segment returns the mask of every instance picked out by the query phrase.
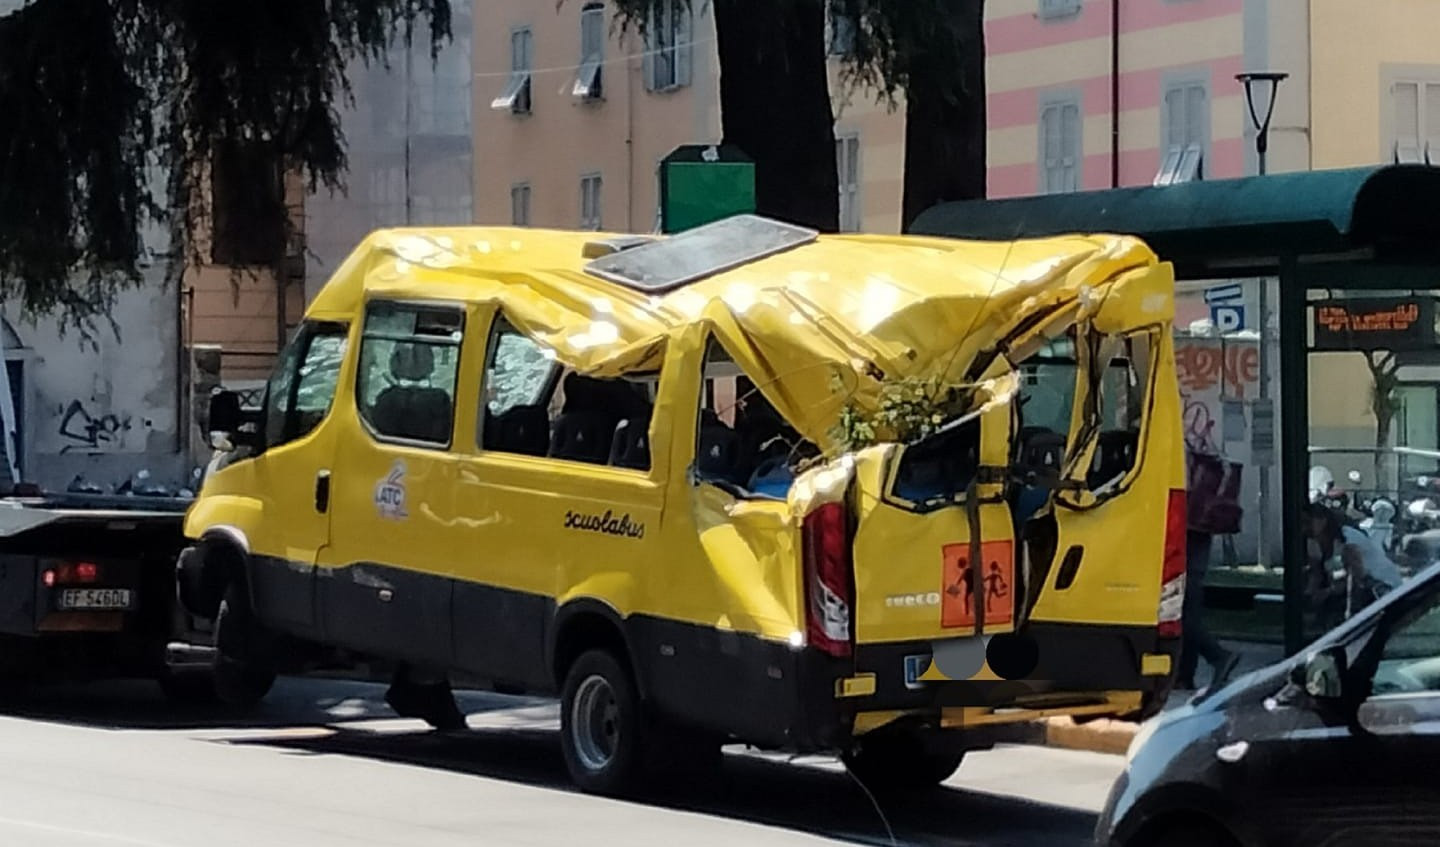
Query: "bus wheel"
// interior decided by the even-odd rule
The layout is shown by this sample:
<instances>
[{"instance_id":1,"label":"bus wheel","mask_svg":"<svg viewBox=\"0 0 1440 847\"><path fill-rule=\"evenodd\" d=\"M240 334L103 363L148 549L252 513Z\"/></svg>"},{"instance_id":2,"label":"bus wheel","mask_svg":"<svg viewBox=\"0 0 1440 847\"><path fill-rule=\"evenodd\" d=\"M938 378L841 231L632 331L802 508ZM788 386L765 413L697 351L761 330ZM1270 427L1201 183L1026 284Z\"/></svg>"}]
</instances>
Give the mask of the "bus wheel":
<instances>
[{"instance_id":1,"label":"bus wheel","mask_svg":"<svg viewBox=\"0 0 1440 847\"><path fill-rule=\"evenodd\" d=\"M562 751L571 778L582 791L605 795L623 794L635 788L643 766L644 724L638 693L629 671L608 651L592 650L581 655L567 672L562 697Z\"/></svg>"},{"instance_id":2,"label":"bus wheel","mask_svg":"<svg viewBox=\"0 0 1440 847\"><path fill-rule=\"evenodd\" d=\"M921 790L935 788L956 772L964 756L964 751L944 751L928 750L920 738L912 734L889 733L873 737L867 736L860 738L857 749L841 757L845 767L868 789L877 793L892 793L909 790Z\"/></svg>"},{"instance_id":3,"label":"bus wheel","mask_svg":"<svg viewBox=\"0 0 1440 847\"><path fill-rule=\"evenodd\" d=\"M268 641L254 619L241 586L233 581L226 590L214 622L214 640L217 658L212 672L215 695L224 705L245 709L253 708L266 696L273 685L276 675L264 662L264 642Z\"/></svg>"}]
</instances>

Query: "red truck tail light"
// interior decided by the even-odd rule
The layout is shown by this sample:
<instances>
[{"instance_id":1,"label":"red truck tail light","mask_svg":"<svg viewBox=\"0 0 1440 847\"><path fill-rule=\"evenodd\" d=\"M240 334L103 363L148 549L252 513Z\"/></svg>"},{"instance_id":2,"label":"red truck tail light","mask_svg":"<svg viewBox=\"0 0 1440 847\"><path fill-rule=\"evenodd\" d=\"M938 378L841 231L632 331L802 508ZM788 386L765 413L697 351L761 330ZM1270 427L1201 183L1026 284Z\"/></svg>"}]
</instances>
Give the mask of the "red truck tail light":
<instances>
[{"instance_id":1,"label":"red truck tail light","mask_svg":"<svg viewBox=\"0 0 1440 847\"><path fill-rule=\"evenodd\" d=\"M1187 499L1185 490L1171 490L1168 498L1161 581L1161 593L1158 614L1158 632L1161 637L1171 638L1180 637L1182 630L1182 616L1186 584L1187 526Z\"/></svg>"},{"instance_id":2,"label":"red truck tail light","mask_svg":"<svg viewBox=\"0 0 1440 847\"><path fill-rule=\"evenodd\" d=\"M851 625L853 601L853 580L848 519L845 507L842 503L827 503L805 517L802 530L803 557L806 593L806 627L809 643L831 656L848 658L852 651Z\"/></svg>"},{"instance_id":3,"label":"red truck tail light","mask_svg":"<svg viewBox=\"0 0 1440 847\"><path fill-rule=\"evenodd\" d=\"M100 569L97 564L90 562L62 562L42 572L42 582L47 587L52 587L58 584L90 584L100 581Z\"/></svg>"}]
</instances>

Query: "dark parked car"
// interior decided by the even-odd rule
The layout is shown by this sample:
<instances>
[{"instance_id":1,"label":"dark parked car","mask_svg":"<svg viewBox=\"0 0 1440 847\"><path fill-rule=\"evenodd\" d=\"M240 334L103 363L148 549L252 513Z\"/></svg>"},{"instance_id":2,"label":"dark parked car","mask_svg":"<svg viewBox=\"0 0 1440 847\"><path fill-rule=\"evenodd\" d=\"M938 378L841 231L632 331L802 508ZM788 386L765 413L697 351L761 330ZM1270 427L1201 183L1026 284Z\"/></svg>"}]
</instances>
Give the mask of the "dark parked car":
<instances>
[{"instance_id":1,"label":"dark parked car","mask_svg":"<svg viewBox=\"0 0 1440 847\"><path fill-rule=\"evenodd\" d=\"M1420 846L1440 844L1440 566L1432 566L1290 659L1255 672L1145 723L1129 750L1126 769L1114 787L1097 827L1096 842L1104 847L1231 847L1309 845L1328 847Z\"/></svg>"}]
</instances>

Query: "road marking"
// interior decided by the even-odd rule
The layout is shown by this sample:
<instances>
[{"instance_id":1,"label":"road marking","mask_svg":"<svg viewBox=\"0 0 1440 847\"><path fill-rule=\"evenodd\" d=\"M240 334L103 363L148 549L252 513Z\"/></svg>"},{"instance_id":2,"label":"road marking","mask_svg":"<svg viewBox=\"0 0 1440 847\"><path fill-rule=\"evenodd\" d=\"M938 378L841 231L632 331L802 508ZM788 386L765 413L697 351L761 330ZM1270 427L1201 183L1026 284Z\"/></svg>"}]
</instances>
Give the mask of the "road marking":
<instances>
[{"instance_id":1,"label":"road marking","mask_svg":"<svg viewBox=\"0 0 1440 847\"><path fill-rule=\"evenodd\" d=\"M95 831L54 825L0 816L0 826L9 826L101 840L113 843L133 845L137 847L177 847L169 843L137 839Z\"/></svg>"}]
</instances>

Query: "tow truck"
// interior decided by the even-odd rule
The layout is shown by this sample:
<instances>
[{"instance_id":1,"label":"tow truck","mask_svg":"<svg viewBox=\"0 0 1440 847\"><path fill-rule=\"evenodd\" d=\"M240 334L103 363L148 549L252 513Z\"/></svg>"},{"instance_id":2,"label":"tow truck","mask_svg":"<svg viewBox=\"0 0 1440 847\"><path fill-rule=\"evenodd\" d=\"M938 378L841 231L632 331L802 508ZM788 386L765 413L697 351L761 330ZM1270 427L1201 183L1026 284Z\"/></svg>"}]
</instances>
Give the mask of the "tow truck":
<instances>
[{"instance_id":1,"label":"tow truck","mask_svg":"<svg viewBox=\"0 0 1440 847\"><path fill-rule=\"evenodd\" d=\"M205 624L186 615L175 598L174 563L184 545L183 519L191 497L168 494L49 493L19 486L14 494L0 499L0 685L10 686L30 682L129 677L154 678L170 699L191 702L209 699L211 656Z\"/></svg>"}]
</instances>

